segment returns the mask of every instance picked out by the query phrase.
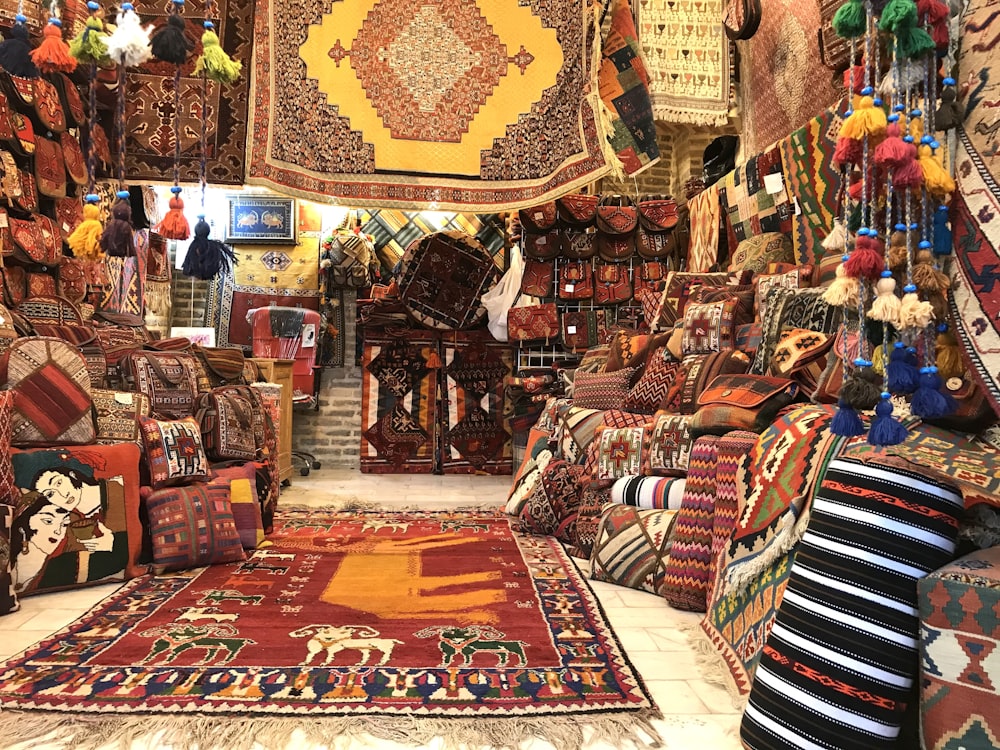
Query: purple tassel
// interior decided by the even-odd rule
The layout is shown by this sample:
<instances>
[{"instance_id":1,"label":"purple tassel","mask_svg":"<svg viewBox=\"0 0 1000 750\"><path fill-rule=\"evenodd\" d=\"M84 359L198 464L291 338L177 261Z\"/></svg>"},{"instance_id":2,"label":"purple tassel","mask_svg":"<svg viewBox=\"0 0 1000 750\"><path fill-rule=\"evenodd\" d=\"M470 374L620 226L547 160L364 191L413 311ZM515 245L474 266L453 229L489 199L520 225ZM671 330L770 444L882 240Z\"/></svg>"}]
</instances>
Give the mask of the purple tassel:
<instances>
[{"instance_id":1,"label":"purple tassel","mask_svg":"<svg viewBox=\"0 0 1000 750\"><path fill-rule=\"evenodd\" d=\"M864 433L864 425L860 417L853 407L847 402L842 399L838 403L838 408L831 423L830 429L833 434L845 437L851 437L858 436Z\"/></svg>"},{"instance_id":2,"label":"purple tassel","mask_svg":"<svg viewBox=\"0 0 1000 750\"><path fill-rule=\"evenodd\" d=\"M868 434L868 443L877 446L885 446L898 445L906 440L908 433L906 429L893 415L893 406L888 392L882 392L880 401L875 408L876 415Z\"/></svg>"},{"instance_id":3,"label":"purple tassel","mask_svg":"<svg viewBox=\"0 0 1000 750\"><path fill-rule=\"evenodd\" d=\"M925 419L937 419L953 413L956 407L954 399L941 392L942 382L935 366L929 366L920 369L920 383L911 400L911 413Z\"/></svg>"},{"instance_id":4,"label":"purple tassel","mask_svg":"<svg viewBox=\"0 0 1000 750\"><path fill-rule=\"evenodd\" d=\"M205 221L204 216L200 216L194 228L194 237L190 244L183 264L182 271L185 275L202 280L209 280L215 278L220 272L228 274L237 263L237 259L234 250L223 242L209 238L211 229L209 224Z\"/></svg>"},{"instance_id":5,"label":"purple tassel","mask_svg":"<svg viewBox=\"0 0 1000 750\"><path fill-rule=\"evenodd\" d=\"M893 393L904 394L910 394L917 390L919 377L919 373L916 366L916 354L914 349L906 347L902 342L896 341L887 366L888 390Z\"/></svg>"}]
</instances>

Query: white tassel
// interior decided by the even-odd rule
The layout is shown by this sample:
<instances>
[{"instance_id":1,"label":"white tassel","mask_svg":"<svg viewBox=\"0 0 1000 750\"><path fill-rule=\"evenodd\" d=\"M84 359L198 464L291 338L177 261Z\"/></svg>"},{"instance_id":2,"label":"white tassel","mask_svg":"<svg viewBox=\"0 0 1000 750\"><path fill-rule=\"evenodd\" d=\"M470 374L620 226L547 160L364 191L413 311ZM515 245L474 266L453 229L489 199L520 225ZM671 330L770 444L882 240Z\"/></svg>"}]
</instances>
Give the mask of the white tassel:
<instances>
[{"instance_id":1,"label":"white tassel","mask_svg":"<svg viewBox=\"0 0 1000 750\"><path fill-rule=\"evenodd\" d=\"M878 85L878 91L886 100L893 100L894 92L911 90L919 87L924 83L925 73L925 61L922 59L918 61L906 60L900 61L900 78L903 85L896 85L894 71L891 67L889 72Z\"/></svg>"},{"instance_id":2,"label":"white tassel","mask_svg":"<svg viewBox=\"0 0 1000 750\"><path fill-rule=\"evenodd\" d=\"M860 283L858 279L847 277L843 262L836 269L836 277L823 294L823 299L830 305L836 307L846 306L851 307L856 307L859 301Z\"/></svg>"},{"instance_id":3,"label":"white tassel","mask_svg":"<svg viewBox=\"0 0 1000 750\"><path fill-rule=\"evenodd\" d=\"M925 329L933 319L933 305L929 302L920 300L916 293L907 293L902 298L899 315L900 326L906 328Z\"/></svg>"},{"instance_id":4,"label":"white tassel","mask_svg":"<svg viewBox=\"0 0 1000 750\"><path fill-rule=\"evenodd\" d=\"M136 67L151 59L152 55L150 37L154 27L150 25L144 28L137 14L130 8L118 14L116 28L107 38L107 45L109 56L113 61L120 63L124 62L125 67Z\"/></svg>"},{"instance_id":5,"label":"white tassel","mask_svg":"<svg viewBox=\"0 0 1000 750\"><path fill-rule=\"evenodd\" d=\"M892 277L880 278L875 287L877 294L867 315L873 320L886 322L898 327L901 301L895 294L896 282Z\"/></svg>"},{"instance_id":6,"label":"white tassel","mask_svg":"<svg viewBox=\"0 0 1000 750\"><path fill-rule=\"evenodd\" d=\"M847 237L847 232L843 222L838 218L834 220L834 225L831 231L822 242L822 246L830 255L838 253L842 254L846 247Z\"/></svg>"}]
</instances>

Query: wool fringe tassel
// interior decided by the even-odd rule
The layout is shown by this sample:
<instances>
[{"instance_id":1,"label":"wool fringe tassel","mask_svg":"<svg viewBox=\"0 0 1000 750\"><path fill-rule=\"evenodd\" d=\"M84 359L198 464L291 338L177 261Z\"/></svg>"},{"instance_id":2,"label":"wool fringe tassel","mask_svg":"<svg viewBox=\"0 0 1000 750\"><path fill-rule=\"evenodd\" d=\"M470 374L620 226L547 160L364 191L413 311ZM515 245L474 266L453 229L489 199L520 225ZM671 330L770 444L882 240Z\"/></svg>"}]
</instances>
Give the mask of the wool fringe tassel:
<instances>
[{"instance_id":1,"label":"wool fringe tassel","mask_svg":"<svg viewBox=\"0 0 1000 750\"><path fill-rule=\"evenodd\" d=\"M124 714L44 714L7 709L0 716L0 728L6 741L16 745L41 739L76 750L96 750L107 745L130 747L139 739L156 737L152 746L195 747L202 749L251 750L256 747L280 747L319 744L333 747L342 743L341 737L369 743L372 738L410 745L434 745L442 750L461 750L472 746L515 747L535 738L551 743L557 750L576 750L602 741L617 746L629 740L641 747L662 747L664 742L651 722L662 717L655 708L646 708L622 713L531 717L521 716L474 717L384 716L369 715L320 717L278 716L246 718L230 715L176 716L139 716Z\"/></svg>"},{"instance_id":2,"label":"wool fringe tassel","mask_svg":"<svg viewBox=\"0 0 1000 750\"><path fill-rule=\"evenodd\" d=\"M702 630L699 625L681 626L681 631L687 636L688 644L693 653L701 676L707 683L716 685L726 690L730 698L734 711L741 712L745 709L749 694L741 695L727 663L718 648Z\"/></svg>"}]
</instances>

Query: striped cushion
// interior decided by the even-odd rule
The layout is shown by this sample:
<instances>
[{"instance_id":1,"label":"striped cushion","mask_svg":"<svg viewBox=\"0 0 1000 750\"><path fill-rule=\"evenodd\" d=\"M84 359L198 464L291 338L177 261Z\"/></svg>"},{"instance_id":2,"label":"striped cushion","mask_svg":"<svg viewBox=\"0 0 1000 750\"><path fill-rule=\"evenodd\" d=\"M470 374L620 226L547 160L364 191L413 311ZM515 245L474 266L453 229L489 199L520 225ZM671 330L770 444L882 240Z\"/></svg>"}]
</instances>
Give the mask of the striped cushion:
<instances>
[{"instance_id":1,"label":"striped cushion","mask_svg":"<svg viewBox=\"0 0 1000 750\"><path fill-rule=\"evenodd\" d=\"M705 612L706 600L710 585L710 571L712 563L713 523L717 456L719 437L706 435L696 441L692 450L687 479L681 507L675 523L674 538L665 576L662 592L668 603L677 608Z\"/></svg>"},{"instance_id":2,"label":"striped cushion","mask_svg":"<svg viewBox=\"0 0 1000 750\"><path fill-rule=\"evenodd\" d=\"M557 456L569 462L582 463L586 455L587 448L593 440L596 429L602 424L603 416L601 411L597 409L585 409L575 406L570 406L560 412L557 418L557 425L553 438L558 448Z\"/></svg>"},{"instance_id":3,"label":"striped cushion","mask_svg":"<svg viewBox=\"0 0 1000 750\"><path fill-rule=\"evenodd\" d=\"M623 405L623 409L632 412L638 412L652 414L656 412L673 383L680 366L664 345L654 352L643 369L641 376L629 392Z\"/></svg>"},{"instance_id":4,"label":"striped cushion","mask_svg":"<svg viewBox=\"0 0 1000 750\"><path fill-rule=\"evenodd\" d=\"M627 587L657 593L662 585L666 560L669 554L671 532L676 516L676 511L666 510L637 509L628 506L612 505L603 510L591 558L591 576L593 580L608 582Z\"/></svg>"},{"instance_id":5,"label":"striped cushion","mask_svg":"<svg viewBox=\"0 0 1000 750\"><path fill-rule=\"evenodd\" d=\"M590 409L622 409L629 391L636 369L631 367L626 367L616 371L597 373L578 372L574 380L573 400L575 406Z\"/></svg>"},{"instance_id":6,"label":"striped cushion","mask_svg":"<svg viewBox=\"0 0 1000 750\"><path fill-rule=\"evenodd\" d=\"M616 481L611 490L611 500L617 503L645 509L661 509L680 510L686 482L686 478L668 477L656 477L626 476Z\"/></svg>"},{"instance_id":7,"label":"striped cushion","mask_svg":"<svg viewBox=\"0 0 1000 750\"><path fill-rule=\"evenodd\" d=\"M917 581L947 562L953 554L963 501L958 490L910 471L847 459L831 460L815 494L809 526L799 546L786 591L758 665L740 732L745 749L808 748L835 750L872 750L896 747L904 710L917 674Z\"/></svg>"}]
</instances>

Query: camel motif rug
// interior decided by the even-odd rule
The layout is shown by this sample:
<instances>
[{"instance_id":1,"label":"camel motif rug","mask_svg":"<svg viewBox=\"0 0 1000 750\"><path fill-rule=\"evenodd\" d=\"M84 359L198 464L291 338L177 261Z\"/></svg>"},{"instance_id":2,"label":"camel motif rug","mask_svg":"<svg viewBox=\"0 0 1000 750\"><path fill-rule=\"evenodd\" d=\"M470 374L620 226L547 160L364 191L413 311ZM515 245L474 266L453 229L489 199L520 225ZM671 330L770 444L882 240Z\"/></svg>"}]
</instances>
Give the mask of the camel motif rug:
<instances>
[{"instance_id":1,"label":"camel motif rug","mask_svg":"<svg viewBox=\"0 0 1000 750\"><path fill-rule=\"evenodd\" d=\"M450 0L432 5L412 0L331 3L325 0L257 0L255 16L253 82L247 182L319 202L401 209L477 212L533 206L596 180L618 165L601 119L597 75L595 15L583 0Z\"/></svg>"},{"instance_id":2,"label":"camel motif rug","mask_svg":"<svg viewBox=\"0 0 1000 750\"><path fill-rule=\"evenodd\" d=\"M147 731L165 730L159 744L188 748L206 736L232 750L248 749L258 740L270 747L284 746L296 727L310 739L332 744L339 735L368 732L378 737L426 745L435 735L472 745L509 746L536 737L563 747L580 747L585 729L613 742L656 734L648 722L660 716L633 667L628 662L583 577L555 539L517 534L499 511L406 512L285 510L276 518L272 546L258 550L243 562L136 579L62 631L0 666L0 736L12 744L55 731L54 742L89 748Z\"/></svg>"}]
</instances>

